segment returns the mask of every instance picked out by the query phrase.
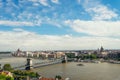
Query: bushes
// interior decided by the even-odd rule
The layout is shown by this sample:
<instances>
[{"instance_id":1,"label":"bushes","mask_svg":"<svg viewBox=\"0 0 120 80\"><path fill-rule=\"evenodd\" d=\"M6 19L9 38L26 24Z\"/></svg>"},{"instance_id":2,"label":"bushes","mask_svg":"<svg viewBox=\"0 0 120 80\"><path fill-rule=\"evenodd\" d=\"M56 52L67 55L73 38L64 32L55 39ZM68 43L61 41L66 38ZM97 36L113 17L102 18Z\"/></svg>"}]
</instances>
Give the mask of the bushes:
<instances>
[{"instance_id":1,"label":"bushes","mask_svg":"<svg viewBox=\"0 0 120 80\"><path fill-rule=\"evenodd\" d=\"M33 78L37 78L41 76L37 73L31 71L19 70L13 70L13 69L10 64L6 64L3 66L3 70L12 72L13 74L13 76L15 79L16 80L26 80L27 77ZM0 80L15 80L14 79L10 77L5 77L4 75L0 75Z\"/></svg>"},{"instance_id":2,"label":"bushes","mask_svg":"<svg viewBox=\"0 0 120 80\"><path fill-rule=\"evenodd\" d=\"M0 80L14 80L14 78L9 76L3 75L5 74L0 74Z\"/></svg>"},{"instance_id":3,"label":"bushes","mask_svg":"<svg viewBox=\"0 0 120 80\"><path fill-rule=\"evenodd\" d=\"M60 80L61 79L63 78L59 75L56 75L55 78L56 79Z\"/></svg>"},{"instance_id":4,"label":"bushes","mask_svg":"<svg viewBox=\"0 0 120 80\"><path fill-rule=\"evenodd\" d=\"M17 70L13 71L13 74L16 76L23 76L28 77L26 76L33 77L39 77L39 75L40 74L29 71L26 71Z\"/></svg>"},{"instance_id":5,"label":"bushes","mask_svg":"<svg viewBox=\"0 0 120 80\"><path fill-rule=\"evenodd\" d=\"M6 64L3 66L3 70L9 71L13 70L10 64Z\"/></svg>"}]
</instances>

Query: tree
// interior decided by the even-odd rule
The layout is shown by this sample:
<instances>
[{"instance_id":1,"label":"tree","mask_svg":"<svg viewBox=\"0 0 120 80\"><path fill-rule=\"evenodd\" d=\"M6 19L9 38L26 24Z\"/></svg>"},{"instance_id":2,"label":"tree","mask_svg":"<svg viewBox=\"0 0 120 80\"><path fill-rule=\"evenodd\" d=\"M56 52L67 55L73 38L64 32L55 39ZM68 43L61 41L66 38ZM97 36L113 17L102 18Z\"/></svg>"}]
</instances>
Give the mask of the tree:
<instances>
[{"instance_id":1,"label":"tree","mask_svg":"<svg viewBox=\"0 0 120 80\"><path fill-rule=\"evenodd\" d=\"M70 58L75 58L75 54L73 53L66 53L67 57Z\"/></svg>"},{"instance_id":2,"label":"tree","mask_svg":"<svg viewBox=\"0 0 120 80\"><path fill-rule=\"evenodd\" d=\"M63 78L59 75L57 75L56 74L55 79L61 80Z\"/></svg>"},{"instance_id":3,"label":"tree","mask_svg":"<svg viewBox=\"0 0 120 80\"><path fill-rule=\"evenodd\" d=\"M2 68L1 67L1 63L0 66L0 71Z\"/></svg>"},{"instance_id":4,"label":"tree","mask_svg":"<svg viewBox=\"0 0 120 80\"><path fill-rule=\"evenodd\" d=\"M13 70L10 64L6 64L3 66L3 70L9 71Z\"/></svg>"},{"instance_id":5,"label":"tree","mask_svg":"<svg viewBox=\"0 0 120 80\"><path fill-rule=\"evenodd\" d=\"M91 54L90 57L92 59L97 59L97 56L95 54Z\"/></svg>"},{"instance_id":6,"label":"tree","mask_svg":"<svg viewBox=\"0 0 120 80\"><path fill-rule=\"evenodd\" d=\"M14 70L13 73L15 76L22 76L23 78L28 76L34 78L39 77L39 74L34 72L28 71L26 71L22 70L24 71L20 70Z\"/></svg>"},{"instance_id":7,"label":"tree","mask_svg":"<svg viewBox=\"0 0 120 80\"><path fill-rule=\"evenodd\" d=\"M3 75L5 74L0 74L0 80L14 80L14 78L9 76Z\"/></svg>"},{"instance_id":8,"label":"tree","mask_svg":"<svg viewBox=\"0 0 120 80\"><path fill-rule=\"evenodd\" d=\"M36 76L37 78L41 76L36 72Z\"/></svg>"}]
</instances>

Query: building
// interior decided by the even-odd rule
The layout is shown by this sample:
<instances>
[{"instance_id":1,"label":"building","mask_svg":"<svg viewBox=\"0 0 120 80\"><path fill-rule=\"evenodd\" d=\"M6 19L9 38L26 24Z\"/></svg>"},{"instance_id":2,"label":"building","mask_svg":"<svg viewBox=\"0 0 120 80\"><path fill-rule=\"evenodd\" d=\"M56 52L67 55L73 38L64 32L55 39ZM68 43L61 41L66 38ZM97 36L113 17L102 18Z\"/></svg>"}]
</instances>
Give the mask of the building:
<instances>
[{"instance_id":1,"label":"building","mask_svg":"<svg viewBox=\"0 0 120 80\"><path fill-rule=\"evenodd\" d=\"M57 52L55 53L56 55L57 60L59 58L61 58L65 56L65 53L63 52Z\"/></svg>"},{"instance_id":2,"label":"building","mask_svg":"<svg viewBox=\"0 0 120 80\"><path fill-rule=\"evenodd\" d=\"M105 51L104 50L103 46L101 46L100 51L101 52Z\"/></svg>"},{"instance_id":3,"label":"building","mask_svg":"<svg viewBox=\"0 0 120 80\"><path fill-rule=\"evenodd\" d=\"M120 52L118 52L114 53L116 52L112 53L114 52L110 53L107 55L109 59L120 59Z\"/></svg>"},{"instance_id":4,"label":"building","mask_svg":"<svg viewBox=\"0 0 120 80\"><path fill-rule=\"evenodd\" d=\"M109 51L104 50L103 46L100 47L102 48L98 49L97 53L97 57L102 58L107 58L108 52Z\"/></svg>"},{"instance_id":5,"label":"building","mask_svg":"<svg viewBox=\"0 0 120 80\"><path fill-rule=\"evenodd\" d=\"M21 57L25 56L25 53L19 49L16 50L18 51L13 52L12 55L15 56Z\"/></svg>"}]
</instances>

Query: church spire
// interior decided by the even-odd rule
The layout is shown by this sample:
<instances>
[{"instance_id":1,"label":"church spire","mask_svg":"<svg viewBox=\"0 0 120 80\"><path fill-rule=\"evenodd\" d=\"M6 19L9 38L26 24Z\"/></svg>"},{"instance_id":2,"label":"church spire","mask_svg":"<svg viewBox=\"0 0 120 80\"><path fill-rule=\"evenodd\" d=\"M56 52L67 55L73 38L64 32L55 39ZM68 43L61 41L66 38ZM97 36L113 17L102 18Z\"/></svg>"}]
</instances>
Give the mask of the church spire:
<instances>
[{"instance_id":1,"label":"church spire","mask_svg":"<svg viewBox=\"0 0 120 80\"><path fill-rule=\"evenodd\" d=\"M100 51L101 52L105 51L104 50L103 46L101 46Z\"/></svg>"}]
</instances>

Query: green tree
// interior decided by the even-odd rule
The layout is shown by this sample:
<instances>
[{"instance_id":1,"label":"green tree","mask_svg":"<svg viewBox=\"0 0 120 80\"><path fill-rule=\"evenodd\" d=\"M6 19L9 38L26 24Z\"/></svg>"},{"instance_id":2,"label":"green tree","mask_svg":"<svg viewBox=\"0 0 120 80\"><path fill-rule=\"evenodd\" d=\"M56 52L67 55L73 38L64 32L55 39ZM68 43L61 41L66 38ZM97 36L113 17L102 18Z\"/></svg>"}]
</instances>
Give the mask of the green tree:
<instances>
[{"instance_id":1,"label":"green tree","mask_svg":"<svg viewBox=\"0 0 120 80\"><path fill-rule=\"evenodd\" d=\"M19 76L28 77L26 76L33 77L38 77L39 74L34 72L28 71L15 70L14 69L13 73L15 76Z\"/></svg>"},{"instance_id":2,"label":"green tree","mask_svg":"<svg viewBox=\"0 0 120 80\"><path fill-rule=\"evenodd\" d=\"M1 63L0 66L0 71L2 68L1 67Z\"/></svg>"},{"instance_id":3,"label":"green tree","mask_svg":"<svg viewBox=\"0 0 120 80\"><path fill-rule=\"evenodd\" d=\"M97 59L97 56L95 54L91 54L90 57L92 59Z\"/></svg>"},{"instance_id":4,"label":"green tree","mask_svg":"<svg viewBox=\"0 0 120 80\"><path fill-rule=\"evenodd\" d=\"M3 66L3 70L5 70L9 71L13 70L10 64L6 64Z\"/></svg>"},{"instance_id":5,"label":"green tree","mask_svg":"<svg viewBox=\"0 0 120 80\"><path fill-rule=\"evenodd\" d=\"M14 80L14 78L12 77L7 76L6 79L7 80Z\"/></svg>"},{"instance_id":6,"label":"green tree","mask_svg":"<svg viewBox=\"0 0 120 80\"><path fill-rule=\"evenodd\" d=\"M36 76L37 78L41 76L36 72Z\"/></svg>"},{"instance_id":7,"label":"green tree","mask_svg":"<svg viewBox=\"0 0 120 80\"><path fill-rule=\"evenodd\" d=\"M14 78L9 76L3 75L5 74L0 74L0 80L14 80Z\"/></svg>"},{"instance_id":8,"label":"green tree","mask_svg":"<svg viewBox=\"0 0 120 80\"><path fill-rule=\"evenodd\" d=\"M75 58L75 54L73 53L66 53L67 57L70 58Z\"/></svg>"},{"instance_id":9,"label":"green tree","mask_svg":"<svg viewBox=\"0 0 120 80\"><path fill-rule=\"evenodd\" d=\"M59 75L57 75L56 74L55 79L61 80L63 78Z\"/></svg>"}]
</instances>

